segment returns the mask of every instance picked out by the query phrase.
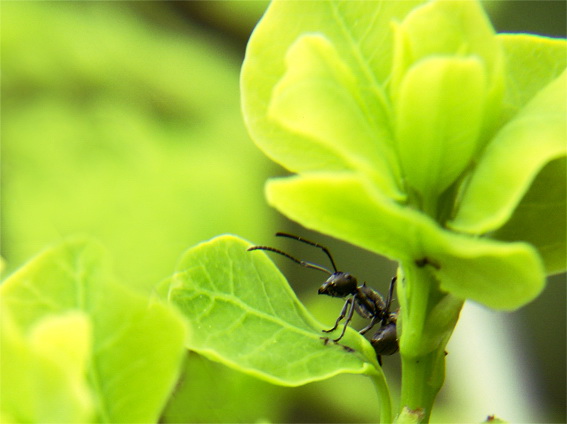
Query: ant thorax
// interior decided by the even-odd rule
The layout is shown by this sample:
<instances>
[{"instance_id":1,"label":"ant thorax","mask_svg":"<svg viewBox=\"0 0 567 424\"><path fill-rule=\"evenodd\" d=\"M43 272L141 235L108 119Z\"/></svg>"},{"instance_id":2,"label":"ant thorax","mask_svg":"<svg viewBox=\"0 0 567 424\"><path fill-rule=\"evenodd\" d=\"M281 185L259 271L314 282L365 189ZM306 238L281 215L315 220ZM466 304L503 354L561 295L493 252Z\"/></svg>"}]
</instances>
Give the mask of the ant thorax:
<instances>
[{"instance_id":1,"label":"ant thorax","mask_svg":"<svg viewBox=\"0 0 567 424\"><path fill-rule=\"evenodd\" d=\"M357 313L364 318L371 318L375 317L381 320L387 312L387 307L381 295L376 291L369 287L364 283L363 285L357 288L356 299L357 300L354 304L354 307Z\"/></svg>"}]
</instances>

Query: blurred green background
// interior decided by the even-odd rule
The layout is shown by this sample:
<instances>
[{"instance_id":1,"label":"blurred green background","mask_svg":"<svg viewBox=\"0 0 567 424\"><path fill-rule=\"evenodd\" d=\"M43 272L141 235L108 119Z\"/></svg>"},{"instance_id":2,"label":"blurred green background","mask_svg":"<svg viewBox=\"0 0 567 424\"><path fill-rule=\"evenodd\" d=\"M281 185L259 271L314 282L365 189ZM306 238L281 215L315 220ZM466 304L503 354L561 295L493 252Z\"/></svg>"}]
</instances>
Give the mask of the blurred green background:
<instances>
[{"instance_id":1,"label":"blurred green background","mask_svg":"<svg viewBox=\"0 0 567 424\"><path fill-rule=\"evenodd\" d=\"M265 178L285 172L265 158L248 137L239 111L239 70L248 36L268 4L264 1L61 2L1 2L2 138L1 253L9 273L38 251L69 234L88 234L102 241L111 254L117 275L126 283L147 291L171 273L183 250L199 242L228 231L256 243L276 245L303 258L325 263L319 251L272 238L278 229L301 234L330 246L339 265L384 292L395 269L395 264L348 245L298 228L267 207L262 195ZM543 295L527 307L510 315L467 306L449 350L447 385L441 392L434 420L450 422L479 422L492 413L516 422L565 422L566 351L565 276L553 277ZM161 421L167 422L370 422L378 419L371 382L359 376L342 376L296 389L274 387L188 353L184 375ZM498 31L526 32L565 37L565 1L491 1L485 3ZM323 322L331 324L342 305L339 301L314 295L324 276L276 259L308 307ZM398 375L398 357L384 358L387 373L394 386Z\"/></svg>"}]
</instances>

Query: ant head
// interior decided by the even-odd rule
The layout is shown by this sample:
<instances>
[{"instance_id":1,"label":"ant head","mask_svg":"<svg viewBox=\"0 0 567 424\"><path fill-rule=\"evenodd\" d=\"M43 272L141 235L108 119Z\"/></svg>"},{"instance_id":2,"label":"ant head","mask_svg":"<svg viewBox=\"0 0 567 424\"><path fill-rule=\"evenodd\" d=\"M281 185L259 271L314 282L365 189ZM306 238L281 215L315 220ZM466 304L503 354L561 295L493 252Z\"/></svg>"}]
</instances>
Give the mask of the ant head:
<instances>
[{"instance_id":1,"label":"ant head","mask_svg":"<svg viewBox=\"0 0 567 424\"><path fill-rule=\"evenodd\" d=\"M317 293L327 295L333 297L338 297L342 298L352 294L356 293L358 283L355 277L350 274L342 272L335 272L327 279L319 289Z\"/></svg>"}]
</instances>

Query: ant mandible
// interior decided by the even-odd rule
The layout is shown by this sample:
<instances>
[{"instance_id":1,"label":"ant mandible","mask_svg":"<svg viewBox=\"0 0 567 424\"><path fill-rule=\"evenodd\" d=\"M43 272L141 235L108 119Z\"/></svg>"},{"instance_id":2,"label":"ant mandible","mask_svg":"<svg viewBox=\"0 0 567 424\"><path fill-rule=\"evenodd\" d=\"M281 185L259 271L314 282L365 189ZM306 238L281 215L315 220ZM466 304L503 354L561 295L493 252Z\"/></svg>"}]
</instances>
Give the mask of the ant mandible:
<instances>
[{"instance_id":1,"label":"ant mandible","mask_svg":"<svg viewBox=\"0 0 567 424\"><path fill-rule=\"evenodd\" d=\"M276 236L290 238L321 249L327 255L333 268L333 272L319 265L298 259L276 248L265 246L251 246L247 251L260 250L270 251L284 256L303 267L317 270L327 273L329 277L318 290L319 294L327 295L332 297L347 298L339 316L331 329L322 331L329 333L336 330L340 322L346 317L341 334L332 341L337 342L344 336L347 326L351 321L355 310L361 317L371 320L369 324L358 332L363 335L380 322L380 327L371 339L371 343L375 350L381 365L381 355L392 355L399 350L396 326L398 312L389 312L396 280L395 276L391 281L388 296L385 302L379 293L368 286L364 283L359 286L356 278L349 273L338 271L332 256L327 248L319 244L294 235L278 232Z\"/></svg>"}]
</instances>

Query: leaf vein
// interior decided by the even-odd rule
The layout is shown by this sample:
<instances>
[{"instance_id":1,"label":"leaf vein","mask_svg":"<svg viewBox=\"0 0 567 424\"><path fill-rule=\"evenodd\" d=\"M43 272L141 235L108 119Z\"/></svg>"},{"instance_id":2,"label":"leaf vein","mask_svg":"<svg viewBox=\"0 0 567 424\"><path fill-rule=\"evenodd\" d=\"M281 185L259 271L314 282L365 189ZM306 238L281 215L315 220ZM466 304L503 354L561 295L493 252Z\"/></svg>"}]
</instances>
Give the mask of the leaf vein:
<instances>
[{"instance_id":1,"label":"leaf vein","mask_svg":"<svg viewBox=\"0 0 567 424\"><path fill-rule=\"evenodd\" d=\"M276 314L272 315L263 311L257 309L247 304L240 299L229 295L208 291L201 288L194 291L199 293L197 294L202 294L211 298L214 304L215 299L218 299L236 306L243 311L248 314L254 315L264 320L275 323L281 327L287 328L299 333L311 336L314 336L314 333L298 326L293 325L281 317ZM309 325L305 317L301 315L299 310L295 309L297 313L297 318L299 318L302 323L306 324L306 328L315 329L313 326Z\"/></svg>"}]
</instances>

